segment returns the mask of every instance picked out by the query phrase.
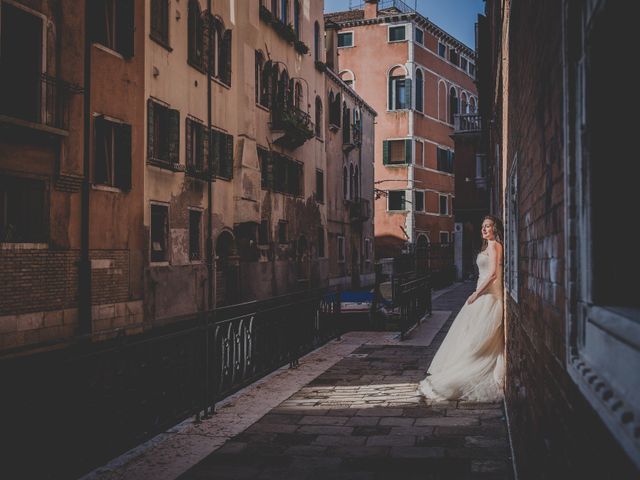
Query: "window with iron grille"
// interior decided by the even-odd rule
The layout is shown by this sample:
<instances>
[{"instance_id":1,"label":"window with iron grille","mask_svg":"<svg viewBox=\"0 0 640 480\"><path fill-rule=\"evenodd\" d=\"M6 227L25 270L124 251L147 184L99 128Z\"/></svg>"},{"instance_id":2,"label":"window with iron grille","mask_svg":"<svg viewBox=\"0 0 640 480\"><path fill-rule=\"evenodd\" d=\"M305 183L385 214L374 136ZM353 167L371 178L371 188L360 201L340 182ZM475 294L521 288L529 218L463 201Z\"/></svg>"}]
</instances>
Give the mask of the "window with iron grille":
<instances>
[{"instance_id":1,"label":"window with iron grille","mask_svg":"<svg viewBox=\"0 0 640 480\"><path fill-rule=\"evenodd\" d=\"M151 239L150 258L151 262L164 262L168 261L168 205L151 204Z\"/></svg>"},{"instance_id":2,"label":"window with iron grille","mask_svg":"<svg viewBox=\"0 0 640 480\"><path fill-rule=\"evenodd\" d=\"M346 47L352 47L353 45L353 32L341 32L343 33L338 33L338 46L339 48Z\"/></svg>"},{"instance_id":3,"label":"window with iron grille","mask_svg":"<svg viewBox=\"0 0 640 480\"><path fill-rule=\"evenodd\" d=\"M102 117L96 117L94 122L95 138L93 172L93 183L114 187L127 191L131 189L131 126L123 123L112 122Z\"/></svg>"},{"instance_id":4,"label":"window with iron grille","mask_svg":"<svg viewBox=\"0 0 640 480\"><path fill-rule=\"evenodd\" d=\"M202 212L198 210L189 209L189 260L194 261L201 260L201 251L202 225L201 227Z\"/></svg>"},{"instance_id":5,"label":"window with iron grille","mask_svg":"<svg viewBox=\"0 0 640 480\"><path fill-rule=\"evenodd\" d=\"M233 179L233 154L234 140L232 135L220 131L212 130L212 140L213 144L210 153L212 156L213 174L217 177L228 180Z\"/></svg>"},{"instance_id":6,"label":"window with iron grille","mask_svg":"<svg viewBox=\"0 0 640 480\"><path fill-rule=\"evenodd\" d=\"M47 241L46 185L44 181L10 176L0 174L0 242L13 243L41 243Z\"/></svg>"},{"instance_id":7,"label":"window with iron grille","mask_svg":"<svg viewBox=\"0 0 640 480\"><path fill-rule=\"evenodd\" d=\"M303 195L303 167L302 163L284 156L275 152L272 152L270 163L271 167L272 184L271 188L276 192L298 196Z\"/></svg>"},{"instance_id":8,"label":"window with iron grille","mask_svg":"<svg viewBox=\"0 0 640 480\"><path fill-rule=\"evenodd\" d=\"M208 30L204 29L206 21L202 18L200 7L198 0L189 0L188 9L188 63L198 69L203 70L206 68L204 57L204 46L205 34L208 35Z\"/></svg>"},{"instance_id":9,"label":"window with iron grille","mask_svg":"<svg viewBox=\"0 0 640 480\"><path fill-rule=\"evenodd\" d=\"M178 110L171 109L166 106L148 99L148 119L147 160L152 163L163 164L169 166L179 164L180 127L179 123L180 113Z\"/></svg>"},{"instance_id":10,"label":"window with iron grille","mask_svg":"<svg viewBox=\"0 0 640 480\"><path fill-rule=\"evenodd\" d=\"M133 56L134 52L134 0L96 0L87 3L91 10L89 16L92 22L89 31L92 36L93 41L119 53L128 58Z\"/></svg>"},{"instance_id":11,"label":"window with iron grille","mask_svg":"<svg viewBox=\"0 0 640 480\"><path fill-rule=\"evenodd\" d=\"M406 192L403 190L398 190L394 191L388 191L388 211L403 211L406 209L405 200Z\"/></svg>"},{"instance_id":12,"label":"window with iron grille","mask_svg":"<svg viewBox=\"0 0 640 480\"><path fill-rule=\"evenodd\" d=\"M169 0L151 0L151 9L150 14L151 28L150 37L155 40L166 46L169 42L169 22L168 20Z\"/></svg>"}]
</instances>

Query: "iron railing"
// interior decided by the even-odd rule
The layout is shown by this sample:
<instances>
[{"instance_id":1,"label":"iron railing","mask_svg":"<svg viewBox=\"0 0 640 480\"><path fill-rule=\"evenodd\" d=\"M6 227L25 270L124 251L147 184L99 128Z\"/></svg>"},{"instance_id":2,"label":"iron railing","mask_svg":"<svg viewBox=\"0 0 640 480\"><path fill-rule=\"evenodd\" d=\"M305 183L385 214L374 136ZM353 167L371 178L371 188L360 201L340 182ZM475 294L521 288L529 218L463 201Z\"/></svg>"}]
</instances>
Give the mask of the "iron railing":
<instances>
[{"instance_id":1,"label":"iron railing","mask_svg":"<svg viewBox=\"0 0 640 480\"><path fill-rule=\"evenodd\" d=\"M359 198L354 200L349 203L349 213L350 221L356 223L365 221L369 219L371 215L371 204L369 200L363 198Z\"/></svg>"},{"instance_id":2,"label":"iron railing","mask_svg":"<svg viewBox=\"0 0 640 480\"><path fill-rule=\"evenodd\" d=\"M431 289L431 284L429 276L425 275L412 280L399 284L397 293L400 310L400 328L401 340L405 339L407 333L422 320L423 316L432 314Z\"/></svg>"},{"instance_id":3,"label":"iron railing","mask_svg":"<svg viewBox=\"0 0 640 480\"><path fill-rule=\"evenodd\" d=\"M382 0L378 2L378 11L387 9L394 8L403 13L412 13L416 12L416 8L412 8L404 2L400 0ZM365 2L350 2L350 10L360 10L364 8Z\"/></svg>"},{"instance_id":4,"label":"iron railing","mask_svg":"<svg viewBox=\"0 0 640 480\"><path fill-rule=\"evenodd\" d=\"M69 104L71 95L81 93L82 88L45 73L41 74L37 77L23 79L11 78L11 72L4 72L0 82L0 115L4 115L21 120L62 130L69 130Z\"/></svg>"},{"instance_id":5,"label":"iron railing","mask_svg":"<svg viewBox=\"0 0 640 480\"><path fill-rule=\"evenodd\" d=\"M284 132L282 136L274 140L274 143L290 148L296 148L303 144L314 136L315 127L309 114L292 105L281 105L276 103L271 110L271 129Z\"/></svg>"},{"instance_id":6,"label":"iron railing","mask_svg":"<svg viewBox=\"0 0 640 480\"><path fill-rule=\"evenodd\" d=\"M226 396L284 365L296 366L301 356L340 334L340 297L331 290L301 292L256 302L245 303L179 319L170 325L136 336L127 336L98 343L82 342L55 350L18 357L0 359L0 376L3 382L3 393L0 397L0 435L3 445L4 471L15 471L25 478L74 478L192 415L199 419L214 412L216 403ZM38 457L38 462L28 461Z\"/></svg>"},{"instance_id":7,"label":"iron railing","mask_svg":"<svg viewBox=\"0 0 640 480\"><path fill-rule=\"evenodd\" d=\"M454 118L454 129L456 133L473 132L481 132L481 114L456 114Z\"/></svg>"}]
</instances>

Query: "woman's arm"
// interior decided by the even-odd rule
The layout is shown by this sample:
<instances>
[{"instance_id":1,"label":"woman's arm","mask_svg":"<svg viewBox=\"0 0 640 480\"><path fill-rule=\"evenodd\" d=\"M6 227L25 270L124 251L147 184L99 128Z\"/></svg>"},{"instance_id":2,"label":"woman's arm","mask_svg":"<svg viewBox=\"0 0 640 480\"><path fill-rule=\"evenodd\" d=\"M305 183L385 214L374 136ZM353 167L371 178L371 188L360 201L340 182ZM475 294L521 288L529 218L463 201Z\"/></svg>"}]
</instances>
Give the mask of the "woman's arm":
<instances>
[{"instance_id":1,"label":"woman's arm","mask_svg":"<svg viewBox=\"0 0 640 480\"><path fill-rule=\"evenodd\" d=\"M482 283L478 286L476 290L469 298L467 302L469 304L473 303L491 284L497 277L497 269L500 268L501 260L501 253L499 244L496 242L490 242L487 248L487 253L489 257L489 271L487 276Z\"/></svg>"}]
</instances>

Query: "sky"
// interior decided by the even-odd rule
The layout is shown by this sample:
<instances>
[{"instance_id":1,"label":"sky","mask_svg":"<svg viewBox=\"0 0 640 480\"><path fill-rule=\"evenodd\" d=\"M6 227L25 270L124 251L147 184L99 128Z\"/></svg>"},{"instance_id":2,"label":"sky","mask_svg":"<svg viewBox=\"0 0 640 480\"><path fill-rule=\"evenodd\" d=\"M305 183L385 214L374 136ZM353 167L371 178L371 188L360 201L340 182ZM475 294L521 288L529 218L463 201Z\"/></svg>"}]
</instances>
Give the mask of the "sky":
<instances>
[{"instance_id":1,"label":"sky","mask_svg":"<svg viewBox=\"0 0 640 480\"><path fill-rule=\"evenodd\" d=\"M474 26L477 21L477 15L484 12L484 0L417 0L417 11L447 32L473 49L475 49L475 28ZM326 13L349 9L349 0L324 0L325 8ZM409 7L414 8L415 4L415 0L403 0ZM355 5L363 3L363 0L354 0L351 2Z\"/></svg>"}]
</instances>

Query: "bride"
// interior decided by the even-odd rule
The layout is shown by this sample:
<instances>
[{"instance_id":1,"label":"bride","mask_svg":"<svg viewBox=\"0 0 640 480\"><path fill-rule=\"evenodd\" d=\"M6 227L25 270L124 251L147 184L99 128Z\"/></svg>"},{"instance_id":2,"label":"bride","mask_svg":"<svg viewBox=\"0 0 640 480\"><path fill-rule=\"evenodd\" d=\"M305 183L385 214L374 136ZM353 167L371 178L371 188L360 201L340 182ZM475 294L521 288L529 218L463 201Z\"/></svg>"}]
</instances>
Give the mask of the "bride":
<instances>
[{"instance_id":1,"label":"bride","mask_svg":"<svg viewBox=\"0 0 640 480\"><path fill-rule=\"evenodd\" d=\"M426 378L419 383L419 390L428 400L465 400L483 402L494 402L503 398L504 358L502 279L502 268L503 250L500 220L492 216L485 216L482 225L483 247L476 260L480 272L476 289L459 312L431 364Z\"/></svg>"}]
</instances>

